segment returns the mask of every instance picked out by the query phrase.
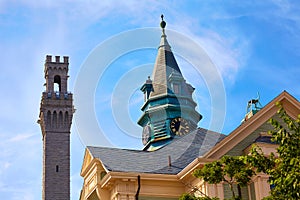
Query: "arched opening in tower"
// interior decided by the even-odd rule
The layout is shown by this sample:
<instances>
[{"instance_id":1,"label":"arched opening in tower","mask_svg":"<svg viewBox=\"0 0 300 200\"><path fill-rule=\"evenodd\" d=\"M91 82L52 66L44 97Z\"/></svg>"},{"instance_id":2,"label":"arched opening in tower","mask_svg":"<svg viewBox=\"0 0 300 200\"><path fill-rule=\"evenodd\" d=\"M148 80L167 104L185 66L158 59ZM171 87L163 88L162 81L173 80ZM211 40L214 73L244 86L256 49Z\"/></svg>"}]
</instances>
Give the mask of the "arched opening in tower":
<instances>
[{"instance_id":1,"label":"arched opening in tower","mask_svg":"<svg viewBox=\"0 0 300 200\"><path fill-rule=\"evenodd\" d=\"M57 76L54 76L54 91L58 91L61 92L61 77L59 75L55 75Z\"/></svg>"}]
</instances>

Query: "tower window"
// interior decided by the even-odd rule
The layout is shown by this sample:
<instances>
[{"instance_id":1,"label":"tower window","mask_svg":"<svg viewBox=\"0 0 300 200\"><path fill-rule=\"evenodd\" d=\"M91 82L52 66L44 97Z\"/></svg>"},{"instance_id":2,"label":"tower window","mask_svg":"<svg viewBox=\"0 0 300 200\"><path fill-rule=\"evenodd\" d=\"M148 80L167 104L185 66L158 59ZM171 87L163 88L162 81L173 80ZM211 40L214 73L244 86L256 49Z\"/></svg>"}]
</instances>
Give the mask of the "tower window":
<instances>
[{"instance_id":1,"label":"tower window","mask_svg":"<svg viewBox=\"0 0 300 200\"><path fill-rule=\"evenodd\" d=\"M65 126L68 126L69 116L68 117L68 112L66 110L65 114L64 121Z\"/></svg>"},{"instance_id":2,"label":"tower window","mask_svg":"<svg viewBox=\"0 0 300 200\"><path fill-rule=\"evenodd\" d=\"M60 166L56 165L56 172L59 172L59 167Z\"/></svg>"},{"instance_id":3,"label":"tower window","mask_svg":"<svg viewBox=\"0 0 300 200\"><path fill-rule=\"evenodd\" d=\"M61 126L63 125L63 116L62 111L60 111L58 117L58 125Z\"/></svg>"},{"instance_id":4,"label":"tower window","mask_svg":"<svg viewBox=\"0 0 300 200\"><path fill-rule=\"evenodd\" d=\"M52 124L53 126L52 127L56 128L57 126L57 114L55 110L53 113L53 117Z\"/></svg>"},{"instance_id":5,"label":"tower window","mask_svg":"<svg viewBox=\"0 0 300 200\"><path fill-rule=\"evenodd\" d=\"M51 113L49 110L47 113L47 123L50 128L51 126L51 122L52 124L51 119Z\"/></svg>"},{"instance_id":6,"label":"tower window","mask_svg":"<svg viewBox=\"0 0 300 200\"><path fill-rule=\"evenodd\" d=\"M179 86L178 84L173 84L173 91L175 94L179 94L180 93Z\"/></svg>"},{"instance_id":7,"label":"tower window","mask_svg":"<svg viewBox=\"0 0 300 200\"><path fill-rule=\"evenodd\" d=\"M57 76L54 76L54 91L61 91L61 77L59 75L55 75Z\"/></svg>"}]
</instances>

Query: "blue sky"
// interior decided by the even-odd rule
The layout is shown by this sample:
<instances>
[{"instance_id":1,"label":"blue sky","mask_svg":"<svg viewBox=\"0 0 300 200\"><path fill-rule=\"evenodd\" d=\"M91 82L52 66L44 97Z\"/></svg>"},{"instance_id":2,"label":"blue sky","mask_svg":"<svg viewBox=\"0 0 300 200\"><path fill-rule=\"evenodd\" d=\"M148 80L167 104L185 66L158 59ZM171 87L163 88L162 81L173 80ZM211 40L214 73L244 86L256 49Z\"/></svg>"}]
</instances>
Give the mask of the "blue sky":
<instances>
[{"instance_id":1,"label":"blue sky","mask_svg":"<svg viewBox=\"0 0 300 200\"><path fill-rule=\"evenodd\" d=\"M22 0L16 1L0 0L0 89L1 93L0 132L0 199L41 199L42 149L42 136L37 123L41 93L44 89L43 65L46 55L68 55L70 59L70 69L69 90L75 94L74 104L77 109L73 123L71 139L71 199L78 199L83 179L79 176L85 146L90 144L125 148L138 149L142 147L140 136L142 130L135 124L140 115L140 108L143 102L142 95L138 90L151 72L160 38L160 14L165 14L168 38L186 80L196 88L195 98L198 104L199 111L204 117L199 125L205 128L213 128L211 122L222 115L217 130L227 134L237 127L245 114L246 102L260 93L261 104L265 105L284 90L300 100L300 4L296 1L273 0L241 1L125 1L117 3L108 0L96 1L44 1ZM85 74L86 65L94 55L97 61L107 58L108 65L96 65L93 85L86 85L89 97L88 101L82 101L85 95L79 87L91 82L92 72ZM198 56L187 57L199 52L199 59L204 55L209 58L212 68L192 65ZM80 124L96 121L101 134ZM191 44L176 40L181 37L195 43L197 48L193 49ZM93 112L84 113L81 109L89 105ZM146 41L137 49L139 40ZM215 96L224 93L221 98L216 100ZM128 32L131 40L124 39ZM218 110L223 103L226 109ZM214 83L222 83L221 87L215 88L220 85Z\"/></svg>"}]
</instances>

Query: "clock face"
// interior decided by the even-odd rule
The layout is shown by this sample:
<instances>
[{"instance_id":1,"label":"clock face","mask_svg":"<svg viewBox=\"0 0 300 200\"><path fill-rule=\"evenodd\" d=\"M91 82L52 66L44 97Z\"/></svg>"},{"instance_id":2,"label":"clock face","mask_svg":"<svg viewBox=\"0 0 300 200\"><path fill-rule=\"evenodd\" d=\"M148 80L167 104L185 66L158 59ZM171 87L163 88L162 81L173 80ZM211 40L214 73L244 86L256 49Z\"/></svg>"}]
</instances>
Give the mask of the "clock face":
<instances>
[{"instance_id":1,"label":"clock face","mask_svg":"<svg viewBox=\"0 0 300 200\"><path fill-rule=\"evenodd\" d=\"M176 134L177 135L184 135L188 133L189 133L189 125L188 121L182 118L178 117L171 119L170 127L171 131L171 132Z\"/></svg>"},{"instance_id":2,"label":"clock face","mask_svg":"<svg viewBox=\"0 0 300 200\"><path fill-rule=\"evenodd\" d=\"M150 135L151 129L149 125L148 125L143 128L142 141L145 146L148 142L150 138Z\"/></svg>"}]
</instances>

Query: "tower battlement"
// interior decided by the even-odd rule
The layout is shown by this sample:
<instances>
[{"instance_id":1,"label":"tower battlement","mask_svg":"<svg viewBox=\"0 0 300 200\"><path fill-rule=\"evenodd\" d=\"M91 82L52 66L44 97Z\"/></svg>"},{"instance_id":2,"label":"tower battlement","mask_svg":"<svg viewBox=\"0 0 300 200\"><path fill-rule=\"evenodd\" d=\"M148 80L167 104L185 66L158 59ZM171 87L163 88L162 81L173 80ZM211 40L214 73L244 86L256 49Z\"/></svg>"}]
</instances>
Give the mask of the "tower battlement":
<instances>
[{"instance_id":1,"label":"tower battlement","mask_svg":"<svg viewBox=\"0 0 300 200\"><path fill-rule=\"evenodd\" d=\"M63 56L63 62L60 62L61 59L60 56L55 56L55 58L53 62L52 59L52 55L47 55L46 57L46 61L44 62L49 63L58 63L62 64L63 63L67 63L68 65L69 61L69 57L67 56Z\"/></svg>"}]
</instances>

